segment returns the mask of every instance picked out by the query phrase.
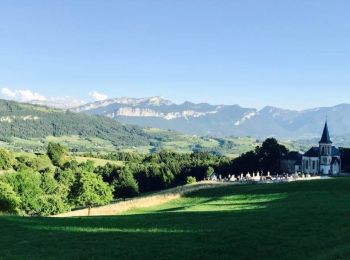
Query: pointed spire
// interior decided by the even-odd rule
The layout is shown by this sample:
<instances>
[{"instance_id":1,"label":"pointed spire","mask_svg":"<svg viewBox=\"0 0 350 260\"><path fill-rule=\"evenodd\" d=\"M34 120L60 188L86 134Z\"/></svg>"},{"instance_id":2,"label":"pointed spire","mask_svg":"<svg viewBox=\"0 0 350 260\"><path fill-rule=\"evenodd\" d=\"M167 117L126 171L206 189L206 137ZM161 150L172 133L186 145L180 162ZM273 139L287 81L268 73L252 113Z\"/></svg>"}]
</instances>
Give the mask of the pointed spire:
<instances>
[{"instance_id":1,"label":"pointed spire","mask_svg":"<svg viewBox=\"0 0 350 260\"><path fill-rule=\"evenodd\" d=\"M330 144L333 142L331 141L328 128L327 122L326 120L323 132L321 139L319 143Z\"/></svg>"}]
</instances>

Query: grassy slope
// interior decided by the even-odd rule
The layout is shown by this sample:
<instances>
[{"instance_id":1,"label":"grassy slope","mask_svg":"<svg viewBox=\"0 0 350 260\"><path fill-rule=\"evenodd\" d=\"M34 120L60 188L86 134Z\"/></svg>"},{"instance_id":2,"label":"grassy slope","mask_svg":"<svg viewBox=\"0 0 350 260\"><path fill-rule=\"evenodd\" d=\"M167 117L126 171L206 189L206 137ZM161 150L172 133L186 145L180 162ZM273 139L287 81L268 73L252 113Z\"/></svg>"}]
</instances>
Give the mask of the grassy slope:
<instances>
[{"instance_id":1,"label":"grassy slope","mask_svg":"<svg viewBox=\"0 0 350 260\"><path fill-rule=\"evenodd\" d=\"M95 166L103 166L107 164L108 163L120 166L123 166L124 164L125 163L121 161L109 160L101 159L97 158L85 157L76 156L72 156L72 159L76 160L79 163L85 162L89 160L93 161Z\"/></svg>"},{"instance_id":2,"label":"grassy slope","mask_svg":"<svg viewBox=\"0 0 350 260\"><path fill-rule=\"evenodd\" d=\"M134 211L121 216L111 217L69 218L40 218L0 217L0 258L104 258L171 259L192 258L213 259L350 259L350 179L340 178L340 179L273 185L232 186L200 191L185 198L142 211Z\"/></svg>"}]
</instances>

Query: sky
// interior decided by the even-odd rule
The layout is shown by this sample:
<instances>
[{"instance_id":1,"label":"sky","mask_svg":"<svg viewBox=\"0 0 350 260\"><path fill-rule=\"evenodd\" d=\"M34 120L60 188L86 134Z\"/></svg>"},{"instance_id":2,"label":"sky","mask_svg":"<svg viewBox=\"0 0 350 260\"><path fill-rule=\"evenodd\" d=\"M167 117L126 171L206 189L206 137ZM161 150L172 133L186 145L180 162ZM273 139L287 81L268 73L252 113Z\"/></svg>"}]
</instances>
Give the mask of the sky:
<instances>
[{"instance_id":1,"label":"sky","mask_svg":"<svg viewBox=\"0 0 350 260\"><path fill-rule=\"evenodd\" d=\"M242 106L260 108L266 105L299 110L308 108L348 103L350 99L350 1L328 0L227 0L131 0L127 1L109 0L46 0L22 0L0 0L0 97L24 101L35 99L52 101L63 100L76 104L116 97L138 97L161 96L177 103L185 101L204 102L215 104L238 104Z\"/></svg>"}]
</instances>

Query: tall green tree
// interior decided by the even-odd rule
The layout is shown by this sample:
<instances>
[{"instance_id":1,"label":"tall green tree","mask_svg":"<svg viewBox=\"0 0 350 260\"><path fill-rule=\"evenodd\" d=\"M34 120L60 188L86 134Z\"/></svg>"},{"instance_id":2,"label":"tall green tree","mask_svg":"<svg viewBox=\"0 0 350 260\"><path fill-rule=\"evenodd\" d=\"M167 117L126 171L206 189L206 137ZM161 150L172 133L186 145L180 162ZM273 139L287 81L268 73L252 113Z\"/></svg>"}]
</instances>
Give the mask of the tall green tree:
<instances>
[{"instance_id":1,"label":"tall green tree","mask_svg":"<svg viewBox=\"0 0 350 260\"><path fill-rule=\"evenodd\" d=\"M11 213L18 213L19 209L18 208L20 204L20 198L14 191L12 187L8 184L4 182L0 181L0 212Z\"/></svg>"},{"instance_id":2,"label":"tall green tree","mask_svg":"<svg viewBox=\"0 0 350 260\"><path fill-rule=\"evenodd\" d=\"M59 167L63 165L65 161L65 158L68 152L68 149L60 144L59 143L55 143L51 142L48 144L47 153L53 164L54 165Z\"/></svg>"},{"instance_id":3,"label":"tall green tree","mask_svg":"<svg viewBox=\"0 0 350 260\"><path fill-rule=\"evenodd\" d=\"M288 151L288 149L284 146L278 143L278 141L274 138L268 138L263 142L262 146L257 148L256 152L258 159L260 168L265 172L269 171L273 173L278 173L280 169L280 162L282 158Z\"/></svg>"},{"instance_id":4,"label":"tall green tree","mask_svg":"<svg viewBox=\"0 0 350 260\"><path fill-rule=\"evenodd\" d=\"M139 192L139 188L137 183L132 173L128 168L124 168L119 174L116 178L113 183L114 189L114 194L115 198L127 198L136 196Z\"/></svg>"},{"instance_id":5,"label":"tall green tree","mask_svg":"<svg viewBox=\"0 0 350 260\"><path fill-rule=\"evenodd\" d=\"M29 215L39 215L42 209L40 203L38 199L40 197L44 194L41 188L41 177L39 173L28 170L29 171L18 172L12 173L8 173L4 175L4 180L11 185L16 193L20 196L21 202L19 208L25 213Z\"/></svg>"},{"instance_id":6,"label":"tall green tree","mask_svg":"<svg viewBox=\"0 0 350 260\"><path fill-rule=\"evenodd\" d=\"M71 189L70 196L70 200L77 206L82 206L90 208L96 206L107 204L112 201L113 197L113 189L107 184L103 182L102 177L94 173L88 172L80 172L76 174L76 179Z\"/></svg>"}]
</instances>

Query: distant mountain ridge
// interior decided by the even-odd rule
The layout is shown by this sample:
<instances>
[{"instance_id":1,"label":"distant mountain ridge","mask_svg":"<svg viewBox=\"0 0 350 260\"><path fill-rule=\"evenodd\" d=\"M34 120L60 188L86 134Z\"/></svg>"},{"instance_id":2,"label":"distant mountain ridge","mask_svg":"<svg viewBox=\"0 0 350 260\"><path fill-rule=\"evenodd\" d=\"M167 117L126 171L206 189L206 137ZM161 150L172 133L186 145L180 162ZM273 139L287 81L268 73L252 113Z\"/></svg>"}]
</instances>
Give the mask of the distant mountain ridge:
<instances>
[{"instance_id":1,"label":"distant mountain ridge","mask_svg":"<svg viewBox=\"0 0 350 260\"><path fill-rule=\"evenodd\" d=\"M152 97L148 98L116 98L87 104L70 110L72 111L104 116L115 119L121 122L143 126L169 129L182 132L187 134L221 136L252 136L257 138L261 138L273 136L280 138L314 138L320 135L327 114L332 135L342 136L350 134L350 104L343 104L331 107L323 107L299 111L293 110L281 109L276 107L268 106L261 109L249 108L244 108L238 105L213 105L205 103L201 103L197 104L189 102L185 102L181 104L176 104L166 99L159 97Z\"/></svg>"}]
</instances>

